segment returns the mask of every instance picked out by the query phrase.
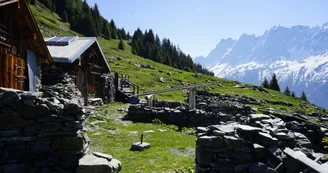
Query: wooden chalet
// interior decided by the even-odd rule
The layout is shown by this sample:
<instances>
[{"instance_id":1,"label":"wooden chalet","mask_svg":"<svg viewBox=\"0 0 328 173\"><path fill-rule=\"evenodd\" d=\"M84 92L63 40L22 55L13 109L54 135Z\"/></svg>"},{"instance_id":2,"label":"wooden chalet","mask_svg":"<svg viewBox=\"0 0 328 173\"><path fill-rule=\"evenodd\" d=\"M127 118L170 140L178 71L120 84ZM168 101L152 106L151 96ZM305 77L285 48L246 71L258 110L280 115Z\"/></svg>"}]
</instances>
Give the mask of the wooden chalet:
<instances>
[{"instance_id":1,"label":"wooden chalet","mask_svg":"<svg viewBox=\"0 0 328 173\"><path fill-rule=\"evenodd\" d=\"M41 63L51 63L52 59L42 36L34 18L25 0L0 0L0 87L11 88L35 92L38 88L37 83L37 77L39 72L38 68Z\"/></svg>"},{"instance_id":2,"label":"wooden chalet","mask_svg":"<svg viewBox=\"0 0 328 173\"><path fill-rule=\"evenodd\" d=\"M76 36L66 37L55 36L57 37L49 38L45 39L47 45L54 62L57 66L59 65L62 70L68 73L74 79L77 86L81 92L85 99L85 104L91 98L104 98L104 95L106 95L106 86L105 84L107 79L111 73L111 70L108 63L96 38L94 37L80 37Z\"/></svg>"}]
</instances>

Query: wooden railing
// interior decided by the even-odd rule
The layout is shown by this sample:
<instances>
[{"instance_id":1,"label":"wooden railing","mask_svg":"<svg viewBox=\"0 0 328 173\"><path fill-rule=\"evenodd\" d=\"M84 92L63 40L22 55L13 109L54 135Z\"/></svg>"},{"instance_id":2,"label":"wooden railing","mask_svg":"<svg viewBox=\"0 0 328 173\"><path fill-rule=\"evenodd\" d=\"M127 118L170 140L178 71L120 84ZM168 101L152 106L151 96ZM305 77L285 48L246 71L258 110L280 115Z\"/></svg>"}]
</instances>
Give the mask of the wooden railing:
<instances>
[{"instance_id":1,"label":"wooden railing","mask_svg":"<svg viewBox=\"0 0 328 173\"><path fill-rule=\"evenodd\" d=\"M117 79L114 79L119 81L116 82L118 86L117 85L117 89L121 91L122 92L126 91L128 89L133 92L130 93L130 95L140 94L139 93L140 89L139 85L137 85L130 81L130 76L127 74L123 74L119 75L119 73L115 72L114 72Z\"/></svg>"}]
</instances>

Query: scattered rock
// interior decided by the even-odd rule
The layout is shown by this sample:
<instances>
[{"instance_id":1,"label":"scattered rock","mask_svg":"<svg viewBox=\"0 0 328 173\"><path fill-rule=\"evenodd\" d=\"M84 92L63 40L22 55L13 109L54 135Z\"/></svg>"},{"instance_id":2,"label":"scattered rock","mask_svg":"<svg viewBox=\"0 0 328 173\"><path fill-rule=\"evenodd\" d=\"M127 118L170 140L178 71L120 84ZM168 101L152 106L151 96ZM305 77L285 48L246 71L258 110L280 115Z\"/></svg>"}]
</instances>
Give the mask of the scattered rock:
<instances>
[{"instance_id":1,"label":"scattered rock","mask_svg":"<svg viewBox=\"0 0 328 173\"><path fill-rule=\"evenodd\" d=\"M165 78L161 77L159 79L160 82L164 83L164 79Z\"/></svg>"},{"instance_id":2,"label":"scattered rock","mask_svg":"<svg viewBox=\"0 0 328 173\"><path fill-rule=\"evenodd\" d=\"M152 130L148 130L146 131L142 132L144 133L154 133L154 131Z\"/></svg>"},{"instance_id":3,"label":"scattered rock","mask_svg":"<svg viewBox=\"0 0 328 173\"><path fill-rule=\"evenodd\" d=\"M130 150L133 151L144 151L144 150L149 148L152 146L150 144L146 142L141 142L143 143L140 142L139 142L132 144L132 145Z\"/></svg>"}]
</instances>

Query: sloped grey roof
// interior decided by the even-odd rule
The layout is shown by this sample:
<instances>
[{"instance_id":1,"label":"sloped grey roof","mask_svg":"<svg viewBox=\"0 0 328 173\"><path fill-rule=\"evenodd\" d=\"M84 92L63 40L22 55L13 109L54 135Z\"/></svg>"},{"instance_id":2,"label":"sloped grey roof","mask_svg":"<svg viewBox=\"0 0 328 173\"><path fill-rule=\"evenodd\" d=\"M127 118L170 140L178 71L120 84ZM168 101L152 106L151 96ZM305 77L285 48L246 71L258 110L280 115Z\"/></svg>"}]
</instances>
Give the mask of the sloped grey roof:
<instances>
[{"instance_id":1,"label":"sloped grey roof","mask_svg":"<svg viewBox=\"0 0 328 173\"><path fill-rule=\"evenodd\" d=\"M111 71L108 63L96 38L94 37L77 37L79 38L69 44L70 45L63 46L47 45L54 62L63 63L72 63L77 59L91 46L95 43L96 43L99 49L107 67L108 67L109 71ZM52 38L45 38L46 43L49 39L54 39Z\"/></svg>"}]
</instances>

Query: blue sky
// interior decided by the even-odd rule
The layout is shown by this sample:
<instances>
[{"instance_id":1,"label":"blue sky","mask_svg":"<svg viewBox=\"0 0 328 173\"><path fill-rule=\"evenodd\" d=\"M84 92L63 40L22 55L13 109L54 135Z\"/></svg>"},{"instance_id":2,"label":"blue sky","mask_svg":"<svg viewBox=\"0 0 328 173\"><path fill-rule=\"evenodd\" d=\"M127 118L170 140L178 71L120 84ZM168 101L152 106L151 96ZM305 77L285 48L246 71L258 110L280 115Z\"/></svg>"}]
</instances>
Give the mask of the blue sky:
<instances>
[{"instance_id":1,"label":"blue sky","mask_svg":"<svg viewBox=\"0 0 328 173\"><path fill-rule=\"evenodd\" d=\"M218 44L221 39L230 37L236 39L244 33L260 35L266 30L276 25L280 25L289 27L295 25L320 26L328 21L328 1L324 0L226 0L131 0L86 0L91 6L97 2L101 14L107 19L113 19L118 27L123 27L132 34L137 27L144 31L146 29L151 29L162 38L167 37L176 44L179 45L180 49L194 57L201 55L206 56Z\"/></svg>"}]
</instances>

